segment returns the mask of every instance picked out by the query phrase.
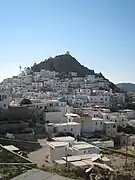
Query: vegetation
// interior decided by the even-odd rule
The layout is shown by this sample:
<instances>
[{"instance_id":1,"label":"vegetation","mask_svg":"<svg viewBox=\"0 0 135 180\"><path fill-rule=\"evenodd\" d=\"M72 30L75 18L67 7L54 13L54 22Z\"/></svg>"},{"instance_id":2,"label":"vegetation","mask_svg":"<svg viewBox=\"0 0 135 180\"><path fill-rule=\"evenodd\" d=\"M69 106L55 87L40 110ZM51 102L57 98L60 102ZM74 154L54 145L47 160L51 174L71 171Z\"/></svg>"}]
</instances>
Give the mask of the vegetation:
<instances>
[{"instance_id":1,"label":"vegetation","mask_svg":"<svg viewBox=\"0 0 135 180\"><path fill-rule=\"evenodd\" d=\"M2 180L9 180L14 177L20 175L20 174L25 172L26 170L31 169L31 167L27 167L22 165L16 165L18 166L12 165L0 165L0 174L2 178Z\"/></svg>"},{"instance_id":2,"label":"vegetation","mask_svg":"<svg viewBox=\"0 0 135 180\"><path fill-rule=\"evenodd\" d=\"M0 163L29 163L29 161L27 161L27 160L20 157L8 151L1 147L0 150Z\"/></svg>"},{"instance_id":3,"label":"vegetation","mask_svg":"<svg viewBox=\"0 0 135 180\"><path fill-rule=\"evenodd\" d=\"M84 170L79 168L80 169L72 169L68 167L62 168L54 167L50 167L43 165L41 168L41 170L47 171L53 173L60 174L58 175L68 177L72 179L83 180L85 176Z\"/></svg>"},{"instance_id":4,"label":"vegetation","mask_svg":"<svg viewBox=\"0 0 135 180\"><path fill-rule=\"evenodd\" d=\"M26 171L27 170L32 168L32 165L28 166L22 164L25 163L29 163L29 161L18 156L17 155L10 152L1 147L0 148L0 164L1 162L0 167L0 175L2 178L2 180L9 180L14 177ZM23 163L20 165L14 165L9 163Z\"/></svg>"}]
</instances>

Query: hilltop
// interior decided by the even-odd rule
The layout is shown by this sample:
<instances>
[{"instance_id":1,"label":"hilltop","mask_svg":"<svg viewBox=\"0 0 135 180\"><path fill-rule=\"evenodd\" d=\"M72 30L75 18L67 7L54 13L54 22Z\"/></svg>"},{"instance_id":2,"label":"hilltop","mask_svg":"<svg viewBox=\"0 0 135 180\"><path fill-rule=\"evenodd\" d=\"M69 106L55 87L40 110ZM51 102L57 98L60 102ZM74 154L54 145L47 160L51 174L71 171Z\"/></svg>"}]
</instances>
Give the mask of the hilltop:
<instances>
[{"instance_id":1,"label":"hilltop","mask_svg":"<svg viewBox=\"0 0 135 180\"><path fill-rule=\"evenodd\" d=\"M126 92L135 92L135 84L131 83L120 83L116 85L118 86L118 87Z\"/></svg>"},{"instance_id":2,"label":"hilltop","mask_svg":"<svg viewBox=\"0 0 135 180\"><path fill-rule=\"evenodd\" d=\"M76 72L81 76L85 76L87 74L95 74L94 70L91 70L86 67L85 67L79 63L76 59L69 54L62 54L64 55L60 55L53 57L55 58L49 57L51 58L46 59L38 64L34 64L34 66L32 66L32 70L36 72L38 72L42 69L48 70L50 71L54 71L62 73L65 72Z\"/></svg>"},{"instance_id":3,"label":"hilltop","mask_svg":"<svg viewBox=\"0 0 135 180\"><path fill-rule=\"evenodd\" d=\"M71 72L77 72L79 76L84 76L89 74L90 75L94 75L98 77L100 77L107 80L102 74L103 73L95 73L95 71L88 68L82 65L72 56L68 53L65 54L59 55L58 55L53 58L51 57L47 59L46 59L38 64L35 63L31 68L34 72L38 72L42 70L41 69L49 70L50 71L54 71L62 73ZM114 84L108 80L110 83L110 88L111 88L116 92L120 92L120 89Z\"/></svg>"}]
</instances>

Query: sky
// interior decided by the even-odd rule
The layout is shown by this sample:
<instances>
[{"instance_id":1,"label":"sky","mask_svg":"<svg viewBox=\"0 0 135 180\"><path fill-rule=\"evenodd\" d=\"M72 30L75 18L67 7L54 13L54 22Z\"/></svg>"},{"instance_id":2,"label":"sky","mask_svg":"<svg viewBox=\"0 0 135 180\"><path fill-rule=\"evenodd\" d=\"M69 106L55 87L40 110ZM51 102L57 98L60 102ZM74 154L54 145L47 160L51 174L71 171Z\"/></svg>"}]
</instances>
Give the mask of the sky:
<instances>
[{"instance_id":1,"label":"sky","mask_svg":"<svg viewBox=\"0 0 135 180\"><path fill-rule=\"evenodd\" d=\"M57 56L55 55L64 54L67 50L73 56L82 64L86 66L90 69L94 69L97 72L102 72L106 78L108 78L115 83L124 82L130 82L135 83L135 0L57 0L0 0L0 82L5 78L10 77L19 73L19 66L25 67L32 66L35 62L37 63L47 58Z\"/></svg>"}]
</instances>

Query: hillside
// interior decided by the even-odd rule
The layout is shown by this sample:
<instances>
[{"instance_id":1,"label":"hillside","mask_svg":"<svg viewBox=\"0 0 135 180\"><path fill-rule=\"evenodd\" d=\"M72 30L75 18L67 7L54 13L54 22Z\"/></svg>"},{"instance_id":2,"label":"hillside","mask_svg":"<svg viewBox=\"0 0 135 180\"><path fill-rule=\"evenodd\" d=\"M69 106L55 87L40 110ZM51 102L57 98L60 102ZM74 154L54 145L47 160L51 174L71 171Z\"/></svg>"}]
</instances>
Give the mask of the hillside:
<instances>
[{"instance_id":1,"label":"hillside","mask_svg":"<svg viewBox=\"0 0 135 180\"><path fill-rule=\"evenodd\" d=\"M118 83L120 84L116 84L119 88L127 92L135 92L135 84L129 83Z\"/></svg>"},{"instance_id":2,"label":"hillside","mask_svg":"<svg viewBox=\"0 0 135 180\"><path fill-rule=\"evenodd\" d=\"M68 54L63 54L65 55L60 55L53 57L55 58L50 58L41 62L38 64L34 64L34 66L32 68L33 71L38 72L42 69L51 70L49 71L64 72L76 72L81 76L85 76L87 74L95 74L94 70L90 70L86 67L85 67L78 62L75 58Z\"/></svg>"},{"instance_id":3,"label":"hillside","mask_svg":"<svg viewBox=\"0 0 135 180\"><path fill-rule=\"evenodd\" d=\"M88 74L93 75L97 75L95 76L101 77L105 79L107 79L101 74L103 73L95 73L94 70L91 70L86 67L85 67L82 65L73 57L68 53L65 54L56 56L53 58L46 59L38 64L35 63L31 68L34 72L38 72L42 69L45 69L50 71L54 71L62 73L69 72L77 72L79 76L84 76ZM116 85L111 82L110 83L109 87L113 89L113 91L118 92L120 92L120 90Z\"/></svg>"}]
</instances>

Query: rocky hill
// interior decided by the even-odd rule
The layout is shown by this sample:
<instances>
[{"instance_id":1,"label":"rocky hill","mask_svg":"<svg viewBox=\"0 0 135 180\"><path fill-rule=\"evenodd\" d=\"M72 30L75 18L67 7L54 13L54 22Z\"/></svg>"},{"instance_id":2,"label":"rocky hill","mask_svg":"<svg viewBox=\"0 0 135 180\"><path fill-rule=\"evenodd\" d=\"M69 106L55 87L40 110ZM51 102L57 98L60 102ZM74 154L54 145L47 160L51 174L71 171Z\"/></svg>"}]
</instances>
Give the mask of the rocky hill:
<instances>
[{"instance_id":1,"label":"rocky hill","mask_svg":"<svg viewBox=\"0 0 135 180\"><path fill-rule=\"evenodd\" d=\"M61 72L61 73L64 72L76 72L81 76L85 76L87 74L95 74L94 70L91 70L86 67L85 67L78 62L75 58L68 54L63 54L65 55L60 55L53 57L55 58L50 58L43 61L38 64L34 64L34 66L32 68L33 71L38 72L42 69L44 69L52 71Z\"/></svg>"},{"instance_id":2,"label":"rocky hill","mask_svg":"<svg viewBox=\"0 0 135 180\"><path fill-rule=\"evenodd\" d=\"M120 83L116 85L118 86L118 87L126 92L135 92L135 84L131 83Z\"/></svg>"},{"instance_id":3,"label":"rocky hill","mask_svg":"<svg viewBox=\"0 0 135 180\"><path fill-rule=\"evenodd\" d=\"M54 71L62 73L71 72L77 72L79 76L84 76L88 74L93 75L97 75L95 76L101 77L105 79L107 79L101 74L103 73L95 73L95 71L93 70L91 70L86 67L82 65L73 57L68 53L65 54L56 56L54 58L50 57L49 59L46 59L38 64L35 63L31 68L34 72L38 72L42 69L45 69L50 71ZM111 82L110 83L110 88L111 88L116 92L120 92L120 90L116 85Z\"/></svg>"}]
</instances>

